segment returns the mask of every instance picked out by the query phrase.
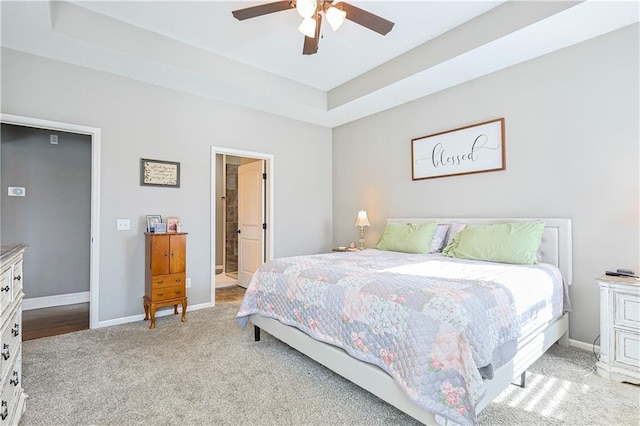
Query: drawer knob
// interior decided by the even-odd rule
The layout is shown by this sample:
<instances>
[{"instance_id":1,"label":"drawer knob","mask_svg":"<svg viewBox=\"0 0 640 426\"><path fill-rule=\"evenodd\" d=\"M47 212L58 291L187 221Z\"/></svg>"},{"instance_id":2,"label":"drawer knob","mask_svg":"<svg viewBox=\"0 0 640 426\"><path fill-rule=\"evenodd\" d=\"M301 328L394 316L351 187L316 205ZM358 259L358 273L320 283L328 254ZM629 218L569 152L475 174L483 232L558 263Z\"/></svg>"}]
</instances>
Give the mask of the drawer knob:
<instances>
[{"instance_id":1,"label":"drawer knob","mask_svg":"<svg viewBox=\"0 0 640 426\"><path fill-rule=\"evenodd\" d=\"M8 285L4 287L0 287L0 292L4 291L9 292L10 288Z\"/></svg>"},{"instance_id":2,"label":"drawer knob","mask_svg":"<svg viewBox=\"0 0 640 426\"><path fill-rule=\"evenodd\" d=\"M182 291L175 291L175 294L178 295L182 293Z\"/></svg>"},{"instance_id":3,"label":"drawer knob","mask_svg":"<svg viewBox=\"0 0 640 426\"><path fill-rule=\"evenodd\" d=\"M14 322L14 327L11 331L13 336L16 337L19 335L20 325L21 324L15 323Z\"/></svg>"},{"instance_id":4,"label":"drawer knob","mask_svg":"<svg viewBox=\"0 0 640 426\"><path fill-rule=\"evenodd\" d=\"M2 357L4 360L8 360L10 356L9 345L5 343L3 345L2 353Z\"/></svg>"},{"instance_id":5,"label":"drawer knob","mask_svg":"<svg viewBox=\"0 0 640 426\"><path fill-rule=\"evenodd\" d=\"M13 384L14 386L18 386L19 382L19 374L16 370L15 372L14 370L13 375L15 378L15 380L13 379L10 380L10 384Z\"/></svg>"},{"instance_id":6,"label":"drawer knob","mask_svg":"<svg viewBox=\"0 0 640 426\"><path fill-rule=\"evenodd\" d=\"M158 297L162 297L164 293L158 293Z\"/></svg>"},{"instance_id":7,"label":"drawer knob","mask_svg":"<svg viewBox=\"0 0 640 426\"><path fill-rule=\"evenodd\" d=\"M8 401L2 400L1 405L3 408L1 415L0 413L0 417L3 421L4 420L7 418L8 414Z\"/></svg>"},{"instance_id":8,"label":"drawer knob","mask_svg":"<svg viewBox=\"0 0 640 426\"><path fill-rule=\"evenodd\" d=\"M164 283L163 279L162 281L157 281L158 284L160 284Z\"/></svg>"},{"instance_id":9,"label":"drawer knob","mask_svg":"<svg viewBox=\"0 0 640 426\"><path fill-rule=\"evenodd\" d=\"M22 277L20 276L22 275L18 275L14 277L15 280L20 281Z\"/></svg>"}]
</instances>

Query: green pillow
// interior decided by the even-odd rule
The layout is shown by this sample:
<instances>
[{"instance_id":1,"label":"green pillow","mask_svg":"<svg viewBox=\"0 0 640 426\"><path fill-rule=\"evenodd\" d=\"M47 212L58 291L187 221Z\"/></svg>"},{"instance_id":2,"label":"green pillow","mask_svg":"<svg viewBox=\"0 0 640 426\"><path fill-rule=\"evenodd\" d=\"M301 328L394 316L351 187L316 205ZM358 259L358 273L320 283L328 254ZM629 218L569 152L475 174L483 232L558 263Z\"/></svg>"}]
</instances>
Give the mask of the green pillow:
<instances>
[{"instance_id":1,"label":"green pillow","mask_svg":"<svg viewBox=\"0 0 640 426\"><path fill-rule=\"evenodd\" d=\"M544 229L544 222L531 222L481 225L467 225L444 250L443 254L449 257L516 264L537 264L537 253Z\"/></svg>"},{"instance_id":2,"label":"green pillow","mask_svg":"<svg viewBox=\"0 0 640 426\"><path fill-rule=\"evenodd\" d=\"M409 253L429 253L430 243L437 226L436 222L422 224L410 224L388 223L375 248L382 250L395 251Z\"/></svg>"}]
</instances>

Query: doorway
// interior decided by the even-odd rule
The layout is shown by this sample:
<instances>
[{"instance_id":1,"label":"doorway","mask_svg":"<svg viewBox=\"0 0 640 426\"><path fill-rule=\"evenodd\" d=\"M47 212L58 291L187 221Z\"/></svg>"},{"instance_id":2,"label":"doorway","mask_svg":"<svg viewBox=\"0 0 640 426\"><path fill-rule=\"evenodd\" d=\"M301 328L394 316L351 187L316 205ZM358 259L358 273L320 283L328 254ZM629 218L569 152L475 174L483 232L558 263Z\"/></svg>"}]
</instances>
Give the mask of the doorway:
<instances>
[{"instance_id":1,"label":"doorway","mask_svg":"<svg viewBox=\"0 0 640 426\"><path fill-rule=\"evenodd\" d=\"M88 280L88 291L81 292L65 290L66 294L51 296L40 297L32 291L25 301L25 305L32 295L30 303L33 309L42 308L48 308L83 303L88 303L88 327L94 328L99 326L98 315L98 286L99 270L98 266L99 230L99 194L100 150L101 130L97 128L20 116L8 114L0 114L0 123L4 126L9 126L24 130L43 133L47 136L46 145L62 144L64 140L70 141L85 137L84 141L88 146L88 173L83 179L88 191L84 213L84 227L88 228L81 244L86 252L84 275L84 281ZM48 230L58 229L60 224L56 221L64 215L52 213L49 218L45 218L45 223L38 219L40 225L48 226ZM45 198L62 198L69 197L73 198L76 193L72 190L55 194L47 194ZM79 222L74 222L67 226L68 235L75 234L74 224ZM27 188L24 192L26 196L22 201L31 194L36 195ZM29 282L25 281L25 291L29 291ZM3 181L3 189L11 183ZM51 134L58 135L58 138L50 138ZM72 185L63 185L63 188L71 188ZM11 224L3 222L3 228ZM15 234L13 238L25 238ZM3 217L5 212L6 203L3 207ZM25 263L29 260L25 255ZM30 221L27 226L33 226ZM16 222L16 228L21 225Z\"/></svg>"},{"instance_id":2,"label":"doorway","mask_svg":"<svg viewBox=\"0 0 640 426\"><path fill-rule=\"evenodd\" d=\"M273 156L266 154L213 147L212 152L212 261L214 268L212 279L212 298L214 302L216 289L226 291L240 286L246 288L255 270L270 257L273 250L273 223L272 219L273 175Z\"/></svg>"}]
</instances>

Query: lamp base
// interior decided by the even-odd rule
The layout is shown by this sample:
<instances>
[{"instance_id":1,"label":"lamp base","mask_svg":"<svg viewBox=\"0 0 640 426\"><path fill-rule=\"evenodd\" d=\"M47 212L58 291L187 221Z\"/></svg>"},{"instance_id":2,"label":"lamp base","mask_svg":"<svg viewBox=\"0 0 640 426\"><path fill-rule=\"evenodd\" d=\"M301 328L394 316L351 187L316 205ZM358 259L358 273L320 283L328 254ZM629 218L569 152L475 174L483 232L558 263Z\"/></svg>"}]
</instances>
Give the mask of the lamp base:
<instances>
[{"instance_id":1,"label":"lamp base","mask_svg":"<svg viewBox=\"0 0 640 426\"><path fill-rule=\"evenodd\" d=\"M364 227L362 226L361 225L360 230L359 249L362 250L365 248L364 243L365 243L364 232Z\"/></svg>"}]
</instances>

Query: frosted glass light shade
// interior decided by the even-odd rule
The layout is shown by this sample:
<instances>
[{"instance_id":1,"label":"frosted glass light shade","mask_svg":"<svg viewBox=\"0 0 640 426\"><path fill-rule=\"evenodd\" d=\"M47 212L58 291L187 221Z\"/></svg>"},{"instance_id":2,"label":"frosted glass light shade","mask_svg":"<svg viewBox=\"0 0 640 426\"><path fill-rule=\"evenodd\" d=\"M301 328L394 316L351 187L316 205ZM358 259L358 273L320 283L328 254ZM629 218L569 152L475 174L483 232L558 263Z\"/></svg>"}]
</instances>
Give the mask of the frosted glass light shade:
<instances>
[{"instance_id":1,"label":"frosted glass light shade","mask_svg":"<svg viewBox=\"0 0 640 426\"><path fill-rule=\"evenodd\" d=\"M370 224L368 220L367 214L365 210L360 210L358 213L357 219L355 225L361 227L370 226Z\"/></svg>"},{"instance_id":2,"label":"frosted glass light shade","mask_svg":"<svg viewBox=\"0 0 640 426\"><path fill-rule=\"evenodd\" d=\"M317 7L317 0L296 0L296 7L297 11L301 17L306 18L311 18L316 11Z\"/></svg>"},{"instance_id":3,"label":"frosted glass light shade","mask_svg":"<svg viewBox=\"0 0 640 426\"><path fill-rule=\"evenodd\" d=\"M315 38L316 30L316 20L312 18L305 18L302 22L298 28L299 31L306 36L310 38Z\"/></svg>"},{"instance_id":4,"label":"frosted glass light shade","mask_svg":"<svg viewBox=\"0 0 640 426\"><path fill-rule=\"evenodd\" d=\"M346 12L337 8L337 7L332 6L327 9L325 14L328 21L333 31L337 31L341 26L344 22L346 17Z\"/></svg>"}]
</instances>

